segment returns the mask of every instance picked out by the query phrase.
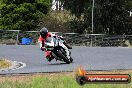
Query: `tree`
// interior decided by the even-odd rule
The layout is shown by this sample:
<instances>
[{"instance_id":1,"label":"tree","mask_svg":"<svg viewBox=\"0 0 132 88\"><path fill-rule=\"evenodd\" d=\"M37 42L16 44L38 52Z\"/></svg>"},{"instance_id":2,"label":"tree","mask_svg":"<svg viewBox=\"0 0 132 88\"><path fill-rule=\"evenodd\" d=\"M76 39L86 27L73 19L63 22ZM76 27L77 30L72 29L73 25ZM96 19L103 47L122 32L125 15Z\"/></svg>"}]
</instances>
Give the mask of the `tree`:
<instances>
[{"instance_id":1,"label":"tree","mask_svg":"<svg viewBox=\"0 0 132 88\"><path fill-rule=\"evenodd\" d=\"M39 24L39 19L44 15L42 14L47 14L50 8L50 6L51 0L0 0L1 4L0 2L0 29L7 30L27 30L25 31L34 30L36 29L38 24Z\"/></svg>"},{"instance_id":2,"label":"tree","mask_svg":"<svg viewBox=\"0 0 132 88\"><path fill-rule=\"evenodd\" d=\"M95 0L94 17L94 33L101 33L118 34L132 34L132 17L129 16L129 12L128 12L132 5L132 1L130 0L120 0L116 1L110 0ZM73 24L72 27L72 29L74 25L74 30L78 28L78 27L83 27L79 30L82 31L87 30L88 33L91 33L91 19L92 13L91 15L92 5L92 0L61 0L64 4L64 8L70 11L72 13L70 14L75 14L76 18L74 19L73 19L72 23L75 22L75 23L80 22L81 22L80 26L78 25L80 24Z\"/></svg>"},{"instance_id":3,"label":"tree","mask_svg":"<svg viewBox=\"0 0 132 88\"><path fill-rule=\"evenodd\" d=\"M132 26L132 21L129 15L129 12L128 11L131 6L128 4L132 1L128 0L121 0L115 1L111 0L107 1L106 1L101 0L96 2L97 4L97 5L95 9L95 33L101 32L101 33L105 32L103 33L116 34L132 34L132 30L131 32ZM98 25L99 24L101 25ZM96 30L97 29L99 30Z\"/></svg>"},{"instance_id":4,"label":"tree","mask_svg":"<svg viewBox=\"0 0 132 88\"><path fill-rule=\"evenodd\" d=\"M40 25L39 23L40 28L39 28L40 30L43 26L44 27L48 28L49 31L56 32L71 32L68 23L69 25L68 20L69 20L73 18L70 14L69 12L65 11L53 11L44 16L43 17L40 21Z\"/></svg>"}]
</instances>

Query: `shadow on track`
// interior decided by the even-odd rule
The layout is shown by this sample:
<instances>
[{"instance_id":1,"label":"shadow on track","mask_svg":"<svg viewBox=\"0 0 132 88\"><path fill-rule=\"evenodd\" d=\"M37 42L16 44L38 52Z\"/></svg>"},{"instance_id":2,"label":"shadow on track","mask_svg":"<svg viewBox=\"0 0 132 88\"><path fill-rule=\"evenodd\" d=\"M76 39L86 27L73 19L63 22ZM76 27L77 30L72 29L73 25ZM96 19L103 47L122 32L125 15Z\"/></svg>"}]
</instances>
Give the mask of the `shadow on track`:
<instances>
[{"instance_id":1,"label":"shadow on track","mask_svg":"<svg viewBox=\"0 0 132 88\"><path fill-rule=\"evenodd\" d=\"M47 65L65 65L67 64L63 62L61 63L53 63Z\"/></svg>"}]
</instances>

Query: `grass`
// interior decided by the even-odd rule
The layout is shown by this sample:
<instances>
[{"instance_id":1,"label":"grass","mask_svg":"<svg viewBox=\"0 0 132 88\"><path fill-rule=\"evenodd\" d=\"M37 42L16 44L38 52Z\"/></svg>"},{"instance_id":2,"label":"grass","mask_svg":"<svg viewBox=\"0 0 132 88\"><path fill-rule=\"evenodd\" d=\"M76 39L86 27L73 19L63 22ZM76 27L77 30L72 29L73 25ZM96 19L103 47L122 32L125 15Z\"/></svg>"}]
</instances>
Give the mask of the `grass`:
<instances>
[{"instance_id":1,"label":"grass","mask_svg":"<svg viewBox=\"0 0 132 88\"><path fill-rule=\"evenodd\" d=\"M8 76L2 77L0 77L0 88L132 88L132 83L126 84L86 84L83 86L78 85L76 81L73 73L59 73L57 74L53 73L51 74L40 74L20 76L12 76L6 77Z\"/></svg>"},{"instance_id":2,"label":"grass","mask_svg":"<svg viewBox=\"0 0 132 88\"><path fill-rule=\"evenodd\" d=\"M7 68L11 66L11 63L10 62L6 60L0 59L0 69L5 68Z\"/></svg>"}]
</instances>

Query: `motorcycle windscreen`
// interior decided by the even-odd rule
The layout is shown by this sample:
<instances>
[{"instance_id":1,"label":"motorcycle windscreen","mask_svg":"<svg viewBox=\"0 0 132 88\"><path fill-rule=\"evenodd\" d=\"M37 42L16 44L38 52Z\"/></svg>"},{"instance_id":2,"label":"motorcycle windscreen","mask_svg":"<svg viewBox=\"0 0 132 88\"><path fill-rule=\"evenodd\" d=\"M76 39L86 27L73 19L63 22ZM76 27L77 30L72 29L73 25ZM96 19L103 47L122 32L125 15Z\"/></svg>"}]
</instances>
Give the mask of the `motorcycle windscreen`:
<instances>
[{"instance_id":1,"label":"motorcycle windscreen","mask_svg":"<svg viewBox=\"0 0 132 88\"><path fill-rule=\"evenodd\" d=\"M55 44L56 40L54 37L48 37L47 39L46 37L46 42L51 43L53 41Z\"/></svg>"},{"instance_id":2,"label":"motorcycle windscreen","mask_svg":"<svg viewBox=\"0 0 132 88\"><path fill-rule=\"evenodd\" d=\"M56 38L52 37L48 37L46 40L46 43L54 43L55 46L57 43L57 42Z\"/></svg>"}]
</instances>

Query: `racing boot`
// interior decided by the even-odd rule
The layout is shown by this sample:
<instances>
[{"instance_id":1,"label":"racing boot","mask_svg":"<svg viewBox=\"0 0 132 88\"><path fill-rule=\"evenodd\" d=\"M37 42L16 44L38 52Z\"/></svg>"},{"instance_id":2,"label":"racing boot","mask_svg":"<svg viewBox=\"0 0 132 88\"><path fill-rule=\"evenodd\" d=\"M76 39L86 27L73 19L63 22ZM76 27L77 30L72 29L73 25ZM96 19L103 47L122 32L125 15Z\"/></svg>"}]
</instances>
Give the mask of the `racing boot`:
<instances>
[{"instance_id":1,"label":"racing boot","mask_svg":"<svg viewBox=\"0 0 132 88\"><path fill-rule=\"evenodd\" d=\"M54 58L50 56L48 56L46 57L47 61L51 62Z\"/></svg>"}]
</instances>

